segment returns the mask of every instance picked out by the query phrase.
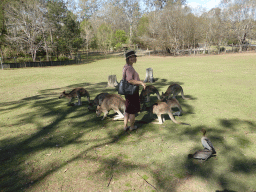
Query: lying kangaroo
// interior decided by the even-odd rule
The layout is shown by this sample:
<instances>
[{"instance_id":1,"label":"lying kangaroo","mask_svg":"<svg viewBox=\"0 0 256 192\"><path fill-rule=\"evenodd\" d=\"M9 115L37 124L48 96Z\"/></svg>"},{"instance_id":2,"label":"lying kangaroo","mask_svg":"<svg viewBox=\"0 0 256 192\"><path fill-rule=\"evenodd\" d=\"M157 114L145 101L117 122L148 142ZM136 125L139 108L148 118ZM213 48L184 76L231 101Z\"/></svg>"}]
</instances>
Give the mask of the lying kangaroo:
<instances>
[{"instance_id":1,"label":"lying kangaroo","mask_svg":"<svg viewBox=\"0 0 256 192\"><path fill-rule=\"evenodd\" d=\"M156 87L152 85L147 85L145 89L142 90L140 96L140 100L142 101L149 102L150 102L150 97L148 97L152 94L156 94L159 101L160 99L161 101L160 95ZM145 97L146 97L146 101L145 101Z\"/></svg>"},{"instance_id":2,"label":"lying kangaroo","mask_svg":"<svg viewBox=\"0 0 256 192\"><path fill-rule=\"evenodd\" d=\"M102 114L100 113L104 113L102 120L104 120L107 115L109 111L109 110L113 109L118 115L114 117L113 121L114 120L120 119L125 117L124 116L120 111L120 108L124 113L125 109L125 101L120 95L116 94L109 94L107 95L106 95L104 100L103 100L102 104L97 106L96 115L99 116Z\"/></svg>"},{"instance_id":3,"label":"lying kangaroo","mask_svg":"<svg viewBox=\"0 0 256 192\"><path fill-rule=\"evenodd\" d=\"M95 107L93 106L96 106L101 105L104 99L107 95L110 95L107 93L101 93L97 95L93 101L89 103L88 109L91 110Z\"/></svg>"},{"instance_id":4,"label":"lying kangaroo","mask_svg":"<svg viewBox=\"0 0 256 192\"><path fill-rule=\"evenodd\" d=\"M59 99L65 97L69 99L69 101L68 105L71 105L71 100L72 102L73 98L77 97L78 99L78 104L76 105L82 105L81 101L81 97L85 97L86 96L88 100L89 103L90 101L90 96L88 92L89 91L87 91L83 88L77 88L73 89L70 93L65 93L65 90L63 91L59 97Z\"/></svg>"},{"instance_id":5,"label":"lying kangaroo","mask_svg":"<svg viewBox=\"0 0 256 192\"><path fill-rule=\"evenodd\" d=\"M177 107L179 110L179 116L182 112L182 109L177 99L173 98L169 99L171 100L167 100L167 102L161 102L163 101L154 104L152 107L151 116L152 118L152 114L156 114L159 122L155 123L156 124L164 124L162 123L166 120L162 118L163 113L164 114L168 114L170 118L174 123L179 124L183 124L190 125L188 124L176 121L172 113L172 108L173 108Z\"/></svg>"},{"instance_id":6,"label":"lying kangaroo","mask_svg":"<svg viewBox=\"0 0 256 192\"><path fill-rule=\"evenodd\" d=\"M167 98L167 99L171 98L171 94L173 99L174 98L180 93L181 93L182 98L185 99L189 100L189 98L187 98L184 96L183 89L180 85L176 84L171 84L173 85L170 85L165 93L162 92L162 98Z\"/></svg>"}]
</instances>

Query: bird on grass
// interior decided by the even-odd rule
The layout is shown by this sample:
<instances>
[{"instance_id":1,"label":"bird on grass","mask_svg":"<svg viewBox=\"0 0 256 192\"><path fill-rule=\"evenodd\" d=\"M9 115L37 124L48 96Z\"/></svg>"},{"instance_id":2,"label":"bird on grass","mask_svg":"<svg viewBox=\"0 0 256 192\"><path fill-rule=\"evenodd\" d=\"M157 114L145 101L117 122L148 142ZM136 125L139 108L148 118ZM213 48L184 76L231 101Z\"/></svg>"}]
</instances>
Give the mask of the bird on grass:
<instances>
[{"instance_id":1,"label":"bird on grass","mask_svg":"<svg viewBox=\"0 0 256 192\"><path fill-rule=\"evenodd\" d=\"M206 130L204 129L200 130L203 132L203 137L201 139L202 144L204 148L204 149L208 149L208 150L212 151L212 154L216 154L216 152L213 146L213 145L209 139L205 136L206 134Z\"/></svg>"},{"instance_id":2,"label":"bird on grass","mask_svg":"<svg viewBox=\"0 0 256 192\"><path fill-rule=\"evenodd\" d=\"M207 160L208 158L212 156L212 151L211 151L207 149L203 149L203 150L196 151L194 154L190 154L189 153L188 158L192 158L202 160Z\"/></svg>"},{"instance_id":3,"label":"bird on grass","mask_svg":"<svg viewBox=\"0 0 256 192\"><path fill-rule=\"evenodd\" d=\"M204 129L200 130L203 132L203 137L201 138L201 142L204 148L203 150L200 150L196 152L194 154L190 154L189 153L188 158L200 159L201 160L206 160L212 156L212 155L216 154L216 152L210 140L205 136L206 134L206 130Z\"/></svg>"}]
</instances>

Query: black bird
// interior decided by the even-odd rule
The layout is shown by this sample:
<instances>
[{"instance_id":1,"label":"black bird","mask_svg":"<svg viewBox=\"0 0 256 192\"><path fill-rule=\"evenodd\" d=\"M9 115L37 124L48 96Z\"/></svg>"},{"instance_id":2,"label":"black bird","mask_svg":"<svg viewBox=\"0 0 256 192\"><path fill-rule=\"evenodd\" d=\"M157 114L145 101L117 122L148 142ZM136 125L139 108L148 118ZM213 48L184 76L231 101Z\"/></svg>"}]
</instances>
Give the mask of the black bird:
<instances>
[{"instance_id":1,"label":"black bird","mask_svg":"<svg viewBox=\"0 0 256 192\"><path fill-rule=\"evenodd\" d=\"M208 149L208 150L212 151L212 154L216 154L216 152L213 146L213 145L209 139L205 136L206 132L206 130L204 129L200 130L203 132L203 137L201 139L202 144L204 148L204 149Z\"/></svg>"}]
</instances>

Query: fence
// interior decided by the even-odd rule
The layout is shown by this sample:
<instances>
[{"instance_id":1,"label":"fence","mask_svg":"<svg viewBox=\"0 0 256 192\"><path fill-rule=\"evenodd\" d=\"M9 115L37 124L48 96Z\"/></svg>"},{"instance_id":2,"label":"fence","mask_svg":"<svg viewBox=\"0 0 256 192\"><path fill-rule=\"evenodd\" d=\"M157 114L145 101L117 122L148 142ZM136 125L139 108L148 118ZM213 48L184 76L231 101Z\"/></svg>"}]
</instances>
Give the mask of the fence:
<instances>
[{"instance_id":1,"label":"fence","mask_svg":"<svg viewBox=\"0 0 256 192\"><path fill-rule=\"evenodd\" d=\"M59 61L40 62L31 62L15 63L3 63L3 68L17 68L34 67L38 67L55 66L61 66L66 65L79 64L80 62L80 60L74 59L76 60Z\"/></svg>"}]
</instances>

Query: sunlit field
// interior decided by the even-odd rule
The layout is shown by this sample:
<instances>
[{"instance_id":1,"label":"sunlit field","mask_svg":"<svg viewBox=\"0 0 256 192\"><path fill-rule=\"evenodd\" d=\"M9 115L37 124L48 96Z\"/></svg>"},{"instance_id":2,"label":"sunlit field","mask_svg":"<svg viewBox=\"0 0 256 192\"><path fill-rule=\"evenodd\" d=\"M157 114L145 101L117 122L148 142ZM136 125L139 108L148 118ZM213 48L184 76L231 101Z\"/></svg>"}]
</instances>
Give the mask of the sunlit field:
<instances>
[{"instance_id":1,"label":"sunlit field","mask_svg":"<svg viewBox=\"0 0 256 192\"><path fill-rule=\"evenodd\" d=\"M183 87L185 95L191 100L183 100L180 95L177 97L185 113L175 119L181 122L188 123L192 126L174 124L166 115L166 120L163 125L153 124L146 111L139 113L136 118L137 130L124 132L123 127L123 121L113 121L114 111L110 112L107 119L102 121L100 117L96 117L95 111L88 111L88 102L86 98L82 98L83 106L67 106L68 100L58 98L62 90L68 92L77 87L83 87L89 92L92 100L100 92L118 93L114 88L107 87L108 75L116 75L119 82L122 76L122 68L125 63L124 58L113 58L103 59L79 65L38 68L23 68L0 71L0 102L0 164L0 191L86 191L90 192L107 191L117 192L122 191L202 191L206 192L221 191L256 191L256 141L256 52L251 53L229 54L214 56L164 57L147 56L138 58L137 62L134 66L143 81L146 76L146 68L152 67L155 80L153 84L162 94L171 83L178 83ZM216 157L212 157L206 161L188 159L187 155L203 148L201 142L201 128L207 129L207 135L212 142L217 152ZM151 95L151 104L157 101L156 95Z\"/></svg>"}]
</instances>

